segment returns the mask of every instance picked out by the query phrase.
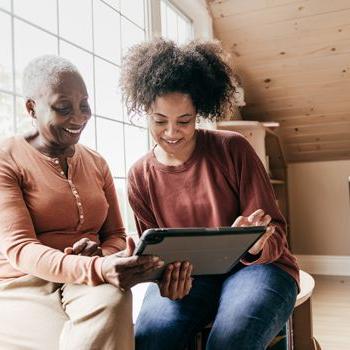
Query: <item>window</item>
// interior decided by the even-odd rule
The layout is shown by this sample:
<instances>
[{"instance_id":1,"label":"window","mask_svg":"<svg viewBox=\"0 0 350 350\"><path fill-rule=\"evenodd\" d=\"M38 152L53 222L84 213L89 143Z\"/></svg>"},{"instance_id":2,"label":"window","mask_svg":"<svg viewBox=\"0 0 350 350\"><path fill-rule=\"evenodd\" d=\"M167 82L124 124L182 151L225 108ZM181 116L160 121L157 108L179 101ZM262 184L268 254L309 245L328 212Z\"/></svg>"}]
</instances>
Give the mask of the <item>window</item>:
<instances>
[{"instance_id":1,"label":"window","mask_svg":"<svg viewBox=\"0 0 350 350\"><path fill-rule=\"evenodd\" d=\"M146 125L134 125L129 122L123 106L118 84L122 57L131 45L145 40L147 33L146 17L148 0L0 0L0 21L1 43L0 68L0 140L16 133L21 133L32 128L30 118L26 115L21 87L22 70L31 59L42 54L58 54L69 59L77 66L84 78L88 91L93 115L81 138L81 143L95 149L105 157L112 171L127 233L135 230L132 213L127 204L126 189L126 180L127 172L131 164L149 149L148 131Z\"/></svg>"},{"instance_id":2,"label":"window","mask_svg":"<svg viewBox=\"0 0 350 350\"><path fill-rule=\"evenodd\" d=\"M184 44L189 41L193 39L193 30L192 21L172 3L168 0L161 0L161 29L162 37L170 39L180 44Z\"/></svg>"}]
</instances>

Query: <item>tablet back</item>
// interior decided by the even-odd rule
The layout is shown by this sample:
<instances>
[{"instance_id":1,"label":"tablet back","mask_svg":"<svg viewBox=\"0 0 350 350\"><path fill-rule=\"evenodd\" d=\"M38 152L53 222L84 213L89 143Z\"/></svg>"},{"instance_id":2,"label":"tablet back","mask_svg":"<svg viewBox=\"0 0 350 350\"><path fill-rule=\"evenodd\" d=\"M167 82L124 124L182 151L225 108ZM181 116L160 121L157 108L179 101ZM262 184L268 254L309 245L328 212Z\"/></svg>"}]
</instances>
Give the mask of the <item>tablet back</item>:
<instances>
[{"instance_id":1,"label":"tablet back","mask_svg":"<svg viewBox=\"0 0 350 350\"><path fill-rule=\"evenodd\" d=\"M204 229L200 228L162 229L154 229L148 230L143 234L136 250L136 254L147 254L159 256L164 260L166 264L177 261L189 261L193 266L193 275L223 274L229 272L232 267L236 264L245 253L261 236L265 231L266 227L257 227L233 228L224 228Z\"/></svg>"}]
</instances>

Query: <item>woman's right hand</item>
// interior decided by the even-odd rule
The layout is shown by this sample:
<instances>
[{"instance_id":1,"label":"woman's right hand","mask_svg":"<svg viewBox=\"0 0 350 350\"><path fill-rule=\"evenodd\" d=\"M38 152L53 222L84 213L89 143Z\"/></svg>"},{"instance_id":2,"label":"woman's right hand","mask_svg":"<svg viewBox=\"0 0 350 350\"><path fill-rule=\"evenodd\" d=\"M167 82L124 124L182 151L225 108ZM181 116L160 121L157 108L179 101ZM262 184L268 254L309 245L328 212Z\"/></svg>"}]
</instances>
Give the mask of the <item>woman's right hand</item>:
<instances>
[{"instance_id":1,"label":"woman's right hand","mask_svg":"<svg viewBox=\"0 0 350 350\"><path fill-rule=\"evenodd\" d=\"M131 237L128 237L126 242L127 246L124 251L114 254L105 257L102 266L102 274L106 282L111 284L123 291L130 289L133 286L139 283L149 281L151 280L150 275L156 270L164 266L164 262L158 257L152 256L132 256L133 252L135 248L135 244Z\"/></svg>"},{"instance_id":2,"label":"woman's right hand","mask_svg":"<svg viewBox=\"0 0 350 350\"><path fill-rule=\"evenodd\" d=\"M160 293L163 297L167 297L172 300L176 300L181 299L187 295L190 291L192 287L192 281L191 274L193 266L189 262L176 262L168 265L163 273L162 278L158 283L160 291Z\"/></svg>"}]
</instances>

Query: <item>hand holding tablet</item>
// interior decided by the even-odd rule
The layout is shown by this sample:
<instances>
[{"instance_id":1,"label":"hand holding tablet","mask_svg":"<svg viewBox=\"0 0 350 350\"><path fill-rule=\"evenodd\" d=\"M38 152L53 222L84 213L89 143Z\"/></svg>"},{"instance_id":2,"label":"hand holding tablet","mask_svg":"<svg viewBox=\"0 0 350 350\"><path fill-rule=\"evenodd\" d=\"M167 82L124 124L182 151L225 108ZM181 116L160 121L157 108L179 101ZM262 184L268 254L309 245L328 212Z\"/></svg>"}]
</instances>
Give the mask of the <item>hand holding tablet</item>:
<instances>
[{"instance_id":1,"label":"hand holding tablet","mask_svg":"<svg viewBox=\"0 0 350 350\"><path fill-rule=\"evenodd\" d=\"M266 226L252 226L250 227L230 227L208 228L158 228L146 230L142 235L138 244L134 252L135 255L154 255L158 256L167 264L174 262L189 261L193 266L192 276L193 275L223 274L228 272L255 243L266 231ZM163 270L159 270L151 278L158 279L161 277Z\"/></svg>"}]
</instances>

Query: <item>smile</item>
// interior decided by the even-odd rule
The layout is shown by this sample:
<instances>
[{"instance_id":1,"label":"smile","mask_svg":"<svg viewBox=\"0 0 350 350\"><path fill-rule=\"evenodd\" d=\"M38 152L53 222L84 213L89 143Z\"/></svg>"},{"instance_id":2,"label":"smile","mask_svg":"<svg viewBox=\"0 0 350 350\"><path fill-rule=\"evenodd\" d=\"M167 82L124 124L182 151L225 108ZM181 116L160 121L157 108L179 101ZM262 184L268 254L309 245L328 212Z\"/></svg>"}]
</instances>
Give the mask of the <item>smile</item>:
<instances>
[{"instance_id":1,"label":"smile","mask_svg":"<svg viewBox=\"0 0 350 350\"><path fill-rule=\"evenodd\" d=\"M78 129L72 129L64 128L65 131L72 134L79 134L82 130L82 128Z\"/></svg>"},{"instance_id":2,"label":"smile","mask_svg":"<svg viewBox=\"0 0 350 350\"><path fill-rule=\"evenodd\" d=\"M175 140L169 140L163 139L164 141L170 144L175 144L181 141L181 139Z\"/></svg>"}]
</instances>

